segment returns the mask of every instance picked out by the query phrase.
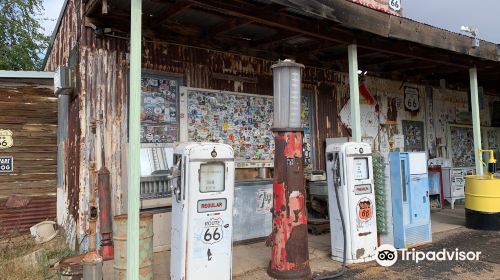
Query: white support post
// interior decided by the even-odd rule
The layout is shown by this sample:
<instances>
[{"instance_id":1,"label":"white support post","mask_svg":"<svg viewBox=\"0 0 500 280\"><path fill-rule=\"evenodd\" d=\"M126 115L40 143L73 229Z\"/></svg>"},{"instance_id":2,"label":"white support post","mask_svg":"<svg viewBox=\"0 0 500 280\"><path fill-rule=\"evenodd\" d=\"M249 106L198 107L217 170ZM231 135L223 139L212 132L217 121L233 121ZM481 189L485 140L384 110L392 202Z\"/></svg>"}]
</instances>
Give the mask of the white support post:
<instances>
[{"instance_id":1,"label":"white support post","mask_svg":"<svg viewBox=\"0 0 500 280\"><path fill-rule=\"evenodd\" d=\"M352 44L348 46L349 72L350 98L351 113L352 135L352 140L355 142L361 142L361 131L360 114L359 91L358 71L357 48L357 44Z\"/></svg>"},{"instance_id":2,"label":"white support post","mask_svg":"<svg viewBox=\"0 0 500 280\"><path fill-rule=\"evenodd\" d=\"M140 104L141 68L141 37L142 28L141 24L142 16L142 0L131 0L131 22L130 45L130 72L129 107L129 145L128 168L128 195L127 199L128 203L127 236L127 271L126 275L128 280L134 280L139 279L139 254L140 250L139 245L140 190Z\"/></svg>"},{"instance_id":3,"label":"white support post","mask_svg":"<svg viewBox=\"0 0 500 280\"><path fill-rule=\"evenodd\" d=\"M473 126L474 148L475 161L476 173L478 175L483 175L483 166L481 160L482 155L479 151L482 146L481 141L480 118L480 113L478 92L477 69L472 67L469 72L470 74L470 90L471 98L472 118Z\"/></svg>"}]
</instances>

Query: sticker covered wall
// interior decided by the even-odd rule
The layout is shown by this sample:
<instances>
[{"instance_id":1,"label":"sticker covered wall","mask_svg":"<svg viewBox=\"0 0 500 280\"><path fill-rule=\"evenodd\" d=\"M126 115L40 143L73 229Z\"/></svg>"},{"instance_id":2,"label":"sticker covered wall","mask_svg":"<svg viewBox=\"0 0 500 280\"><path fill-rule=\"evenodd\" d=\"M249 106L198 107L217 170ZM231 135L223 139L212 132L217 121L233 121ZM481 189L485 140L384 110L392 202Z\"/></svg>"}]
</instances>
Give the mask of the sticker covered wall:
<instances>
[{"instance_id":1,"label":"sticker covered wall","mask_svg":"<svg viewBox=\"0 0 500 280\"><path fill-rule=\"evenodd\" d=\"M174 79L165 79L147 75L143 75L141 82L141 143L171 143L177 141L178 136L177 119L177 109L178 81Z\"/></svg>"},{"instance_id":2,"label":"sticker covered wall","mask_svg":"<svg viewBox=\"0 0 500 280\"><path fill-rule=\"evenodd\" d=\"M272 132L274 103L272 96L258 95L201 89L181 88L181 106L180 110L181 130L181 140L200 142L204 141L226 143L233 147L236 161L273 163L274 155L274 140ZM305 168L312 169L314 152L313 147L313 100L310 95L302 95L302 103L301 122L304 129L304 154Z\"/></svg>"},{"instance_id":3,"label":"sticker covered wall","mask_svg":"<svg viewBox=\"0 0 500 280\"><path fill-rule=\"evenodd\" d=\"M271 131L272 123L273 102L271 98L264 96L255 96L236 94L227 94L223 92L199 91L190 91L188 95L188 108L187 112L188 130L188 140L199 142L206 141L227 143L233 147L236 160L258 160L271 161L274 149L273 145L273 136Z\"/></svg>"}]
</instances>

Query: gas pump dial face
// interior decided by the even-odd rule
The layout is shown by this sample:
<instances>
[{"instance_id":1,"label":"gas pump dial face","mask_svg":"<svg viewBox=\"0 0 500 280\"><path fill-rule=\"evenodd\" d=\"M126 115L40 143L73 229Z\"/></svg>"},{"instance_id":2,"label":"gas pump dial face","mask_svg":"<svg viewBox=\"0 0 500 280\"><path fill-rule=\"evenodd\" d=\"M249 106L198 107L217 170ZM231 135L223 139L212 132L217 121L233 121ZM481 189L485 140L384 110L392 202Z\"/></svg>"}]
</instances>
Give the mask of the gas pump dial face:
<instances>
[{"instance_id":1,"label":"gas pump dial face","mask_svg":"<svg viewBox=\"0 0 500 280\"><path fill-rule=\"evenodd\" d=\"M368 168L368 159L366 158L355 158L354 161L354 179L359 180L369 179Z\"/></svg>"},{"instance_id":2,"label":"gas pump dial face","mask_svg":"<svg viewBox=\"0 0 500 280\"><path fill-rule=\"evenodd\" d=\"M225 181L225 167L224 163L217 162L215 163L208 163L200 165L200 180L199 184L201 193L214 192L221 192L225 189L224 185Z\"/></svg>"}]
</instances>

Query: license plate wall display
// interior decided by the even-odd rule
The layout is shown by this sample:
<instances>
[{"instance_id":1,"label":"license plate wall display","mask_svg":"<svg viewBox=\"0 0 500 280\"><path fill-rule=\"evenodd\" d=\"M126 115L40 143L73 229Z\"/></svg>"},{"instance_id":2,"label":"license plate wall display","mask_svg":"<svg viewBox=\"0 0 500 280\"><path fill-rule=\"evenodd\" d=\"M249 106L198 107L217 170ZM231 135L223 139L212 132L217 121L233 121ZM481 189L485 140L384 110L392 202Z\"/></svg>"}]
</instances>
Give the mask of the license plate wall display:
<instances>
[{"instance_id":1,"label":"license plate wall display","mask_svg":"<svg viewBox=\"0 0 500 280\"><path fill-rule=\"evenodd\" d=\"M178 95L179 85L177 79L166 79L143 75L141 82L141 143L172 143L178 140L178 118L177 114L178 108Z\"/></svg>"},{"instance_id":2,"label":"license plate wall display","mask_svg":"<svg viewBox=\"0 0 500 280\"><path fill-rule=\"evenodd\" d=\"M188 88L186 94L185 108L187 137L188 141L200 142L204 141L226 143L233 147L236 161L245 161L272 162L274 158L274 140L272 131L273 119L273 96L268 96ZM302 127L304 127L304 138L305 168L312 164L313 145L312 118L312 97L304 95L302 99ZM181 113L181 123L183 120L183 113ZM181 104L185 103L181 99Z\"/></svg>"}]
</instances>

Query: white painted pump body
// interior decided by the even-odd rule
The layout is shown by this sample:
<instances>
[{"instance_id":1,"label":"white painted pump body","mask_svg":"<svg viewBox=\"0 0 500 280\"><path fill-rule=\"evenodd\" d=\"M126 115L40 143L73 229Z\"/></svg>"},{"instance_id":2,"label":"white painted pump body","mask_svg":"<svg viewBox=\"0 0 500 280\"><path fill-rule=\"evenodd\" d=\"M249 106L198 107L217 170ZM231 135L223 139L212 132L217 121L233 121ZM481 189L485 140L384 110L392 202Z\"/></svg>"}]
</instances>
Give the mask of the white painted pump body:
<instances>
[{"instance_id":1,"label":"white painted pump body","mask_svg":"<svg viewBox=\"0 0 500 280\"><path fill-rule=\"evenodd\" d=\"M337 180L339 186L338 193L346 228L347 241L346 250L346 263L351 264L371 261L375 259L377 244L377 232L372 157L372 150L369 144L363 143L348 142L329 144L326 148L326 161L328 188L330 221L331 233L332 259L338 261L343 262L344 239L341 220L336 197L334 180ZM339 169L338 173L334 171L335 167ZM340 174L340 180L337 179Z\"/></svg>"},{"instance_id":2,"label":"white painted pump body","mask_svg":"<svg viewBox=\"0 0 500 280\"><path fill-rule=\"evenodd\" d=\"M179 164L174 167L174 176L172 182L172 214L171 237L171 279L178 280L214 279L222 280L231 279L232 252L233 210L234 184L234 155L233 150L229 145L216 143L183 143L176 147L174 153L174 162Z\"/></svg>"}]
</instances>

